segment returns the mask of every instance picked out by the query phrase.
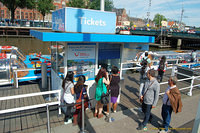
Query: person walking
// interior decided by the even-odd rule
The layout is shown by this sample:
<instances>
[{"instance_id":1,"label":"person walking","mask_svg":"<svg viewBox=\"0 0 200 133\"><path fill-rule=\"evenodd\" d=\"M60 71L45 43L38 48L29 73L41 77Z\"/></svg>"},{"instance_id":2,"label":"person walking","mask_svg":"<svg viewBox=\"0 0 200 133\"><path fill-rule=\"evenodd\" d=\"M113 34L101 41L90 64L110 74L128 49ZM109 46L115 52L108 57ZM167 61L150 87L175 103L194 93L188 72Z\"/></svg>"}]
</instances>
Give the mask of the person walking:
<instances>
[{"instance_id":1,"label":"person walking","mask_svg":"<svg viewBox=\"0 0 200 133\"><path fill-rule=\"evenodd\" d=\"M140 62L141 66L140 73L140 90L142 90L144 86L145 82L147 79L147 71L150 70L151 66L151 61L148 57L148 53L149 52L145 51L145 57L142 58Z\"/></svg>"},{"instance_id":2,"label":"person walking","mask_svg":"<svg viewBox=\"0 0 200 133\"><path fill-rule=\"evenodd\" d=\"M110 84L108 74L105 69L100 69L95 79L96 83L97 83L96 88L95 98L97 102L95 108L94 118L95 117L102 118L103 116L102 112L103 110L103 104L101 102L101 98L103 91L106 95L107 89L107 87L105 86Z\"/></svg>"},{"instance_id":3,"label":"person walking","mask_svg":"<svg viewBox=\"0 0 200 133\"><path fill-rule=\"evenodd\" d=\"M118 74L119 70L116 66L113 66L111 70L112 75L111 73L109 80L110 78L110 83L109 87L111 94L111 109L113 106L113 111L115 114L117 107L117 101L119 94L119 86L120 78ZM110 113L109 112L109 104L107 104L107 110L106 114Z\"/></svg>"},{"instance_id":4,"label":"person walking","mask_svg":"<svg viewBox=\"0 0 200 133\"><path fill-rule=\"evenodd\" d=\"M147 72L148 81L146 82L145 83L144 88L139 92L140 98L141 103L142 101L142 110L144 114L145 117L144 118L142 123L140 123L138 128L136 129L138 130L142 130L146 131L147 129L147 127L146 126L148 122L152 120L151 109L155 107L158 101L159 96L160 86L155 77L155 70L151 69Z\"/></svg>"},{"instance_id":5,"label":"person walking","mask_svg":"<svg viewBox=\"0 0 200 133\"><path fill-rule=\"evenodd\" d=\"M162 82L163 77L164 73L165 72L167 67L166 56L162 56L160 62L159 61L158 74L157 79L159 83Z\"/></svg>"},{"instance_id":6,"label":"person walking","mask_svg":"<svg viewBox=\"0 0 200 133\"><path fill-rule=\"evenodd\" d=\"M179 112L181 112L182 108L182 104L180 91L179 90L176 85L177 81L177 80L176 76L171 76L168 81L168 85L169 85L167 89L166 88L165 93L163 97L163 102L161 116L162 114L163 123L162 128L164 128L164 130L161 130L160 133L166 133L168 132L168 128L170 124L172 111L174 111L175 114Z\"/></svg>"},{"instance_id":7,"label":"person walking","mask_svg":"<svg viewBox=\"0 0 200 133\"><path fill-rule=\"evenodd\" d=\"M191 57L191 62L196 62L197 60L197 55L196 50L192 50Z\"/></svg>"},{"instance_id":8,"label":"person walking","mask_svg":"<svg viewBox=\"0 0 200 133\"><path fill-rule=\"evenodd\" d=\"M75 103L74 90L74 83L73 85L74 73L71 71L69 71L66 76L62 83L63 93L62 92L61 102L63 102L68 105L66 108L66 110L64 120L64 124L72 123L72 115L73 115L71 111L72 108L74 103Z\"/></svg>"},{"instance_id":9,"label":"person walking","mask_svg":"<svg viewBox=\"0 0 200 133\"><path fill-rule=\"evenodd\" d=\"M87 89L86 90L87 86L88 85L84 85L85 81L85 77L86 76L83 75L79 76L78 80L75 86L74 85L74 89L76 96L77 101L79 99L84 99L84 106L85 108L83 109L87 108L88 104L88 100ZM79 122L80 122L81 124L82 116L82 112L81 114L82 108L81 102L80 104L76 104L81 108L77 108L73 115L73 125L77 125L78 123ZM78 120L78 115L80 115L80 121L79 121Z\"/></svg>"}]
</instances>

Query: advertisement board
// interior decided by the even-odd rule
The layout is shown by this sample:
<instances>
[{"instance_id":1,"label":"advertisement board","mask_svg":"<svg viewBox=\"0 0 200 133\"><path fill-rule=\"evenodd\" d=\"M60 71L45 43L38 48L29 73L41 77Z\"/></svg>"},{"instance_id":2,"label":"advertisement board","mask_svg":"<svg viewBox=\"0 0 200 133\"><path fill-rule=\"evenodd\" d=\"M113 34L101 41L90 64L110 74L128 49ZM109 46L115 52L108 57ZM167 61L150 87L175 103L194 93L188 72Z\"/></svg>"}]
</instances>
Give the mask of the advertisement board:
<instances>
[{"instance_id":1,"label":"advertisement board","mask_svg":"<svg viewBox=\"0 0 200 133\"><path fill-rule=\"evenodd\" d=\"M56 31L76 32L95 33L115 33L116 21L116 13L112 12L108 12L95 10L85 9L75 8L67 7L62 9L54 11L52 15L52 29Z\"/></svg>"},{"instance_id":2,"label":"advertisement board","mask_svg":"<svg viewBox=\"0 0 200 133\"><path fill-rule=\"evenodd\" d=\"M77 81L79 76L82 75L84 75L86 78L86 80L94 80L95 72L95 49L96 45L92 43L88 44L70 44L69 42L68 47L68 62L67 60L68 67L68 71L73 71L75 75L75 81Z\"/></svg>"}]
</instances>

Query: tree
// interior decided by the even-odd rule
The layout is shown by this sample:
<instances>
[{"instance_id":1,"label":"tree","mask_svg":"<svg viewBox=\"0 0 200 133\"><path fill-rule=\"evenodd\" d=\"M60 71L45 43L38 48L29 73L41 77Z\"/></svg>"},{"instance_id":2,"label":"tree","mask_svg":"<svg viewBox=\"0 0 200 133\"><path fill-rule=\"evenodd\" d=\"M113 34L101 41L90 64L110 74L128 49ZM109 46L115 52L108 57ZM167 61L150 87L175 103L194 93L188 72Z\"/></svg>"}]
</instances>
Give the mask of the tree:
<instances>
[{"instance_id":1,"label":"tree","mask_svg":"<svg viewBox=\"0 0 200 133\"><path fill-rule=\"evenodd\" d=\"M100 10L100 0L71 0L67 5L67 6L72 7L82 8L91 9ZM105 0L105 11L112 11L112 10L114 6L113 7L113 2L110 0Z\"/></svg>"},{"instance_id":2,"label":"tree","mask_svg":"<svg viewBox=\"0 0 200 133\"><path fill-rule=\"evenodd\" d=\"M153 20L156 26L159 27L161 26L161 22L163 21L167 21L167 19L165 18L166 17L160 14L157 14L155 15Z\"/></svg>"},{"instance_id":3,"label":"tree","mask_svg":"<svg viewBox=\"0 0 200 133\"><path fill-rule=\"evenodd\" d=\"M100 10L100 1L102 0L91 0L91 3L89 8L91 9ZM105 11L112 11L113 7L114 9L113 1L111 0L105 0Z\"/></svg>"},{"instance_id":4,"label":"tree","mask_svg":"<svg viewBox=\"0 0 200 133\"><path fill-rule=\"evenodd\" d=\"M68 4L67 2L67 6L70 7L84 8L88 7L87 6L85 1L81 0L71 0L71 2L70 0Z\"/></svg>"},{"instance_id":5,"label":"tree","mask_svg":"<svg viewBox=\"0 0 200 133\"><path fill-rule=\"evenodd\" d=\"M13 23L15 18L15 11L17 7L23 8L27 7L28 9L32 9L35 3L33 2L36 0L0 0L1 4L2 2L4 6L5 5L11 13L11 23Z\"/></svg>"},{"instance_id":6,"label":"tree","mask_svg":"<svg viewBox=\"0 0 200 133\"><path fill-rule=\"evenodd\" d=\"M38 0L37 5L37 10L42 14L43 18L43 28L44 26L44 19L46 14L51 13L49 12L55 8L53 4L53 0Z\"/></svg>"}]
</instances>

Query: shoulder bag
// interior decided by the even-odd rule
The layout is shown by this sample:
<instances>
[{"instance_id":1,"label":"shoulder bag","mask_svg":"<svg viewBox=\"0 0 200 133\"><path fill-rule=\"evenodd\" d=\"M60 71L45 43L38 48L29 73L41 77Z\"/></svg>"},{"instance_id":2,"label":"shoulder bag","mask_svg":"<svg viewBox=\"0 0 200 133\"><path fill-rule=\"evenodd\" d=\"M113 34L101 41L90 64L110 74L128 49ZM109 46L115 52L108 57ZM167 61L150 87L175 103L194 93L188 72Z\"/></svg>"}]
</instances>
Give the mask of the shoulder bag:
<instances>
[{"instance_id":1,"label":"shoulder bag","mask_svg":"<svg viewBox=\"0 0 200 133\"><path fill-rule=\"evenodd\" d=\"M149 86L145 92L144 91L143 98L140 98L140 103L144 103L143 102L144 97L151 86L154 82L154 80Z\"/></svg>"}]
</instances>

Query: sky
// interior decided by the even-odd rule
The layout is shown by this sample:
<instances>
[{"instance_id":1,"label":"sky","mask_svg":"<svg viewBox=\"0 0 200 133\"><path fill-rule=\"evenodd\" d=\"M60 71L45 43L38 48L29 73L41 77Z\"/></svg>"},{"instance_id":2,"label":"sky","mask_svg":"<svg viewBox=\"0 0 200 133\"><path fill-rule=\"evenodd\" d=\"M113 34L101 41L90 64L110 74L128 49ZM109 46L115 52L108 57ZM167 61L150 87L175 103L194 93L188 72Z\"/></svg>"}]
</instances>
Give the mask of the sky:
<instances>
[{"instance_id":1,"label":"sky","mask_svg":"<svg viewBox=\"0 0 200 133\"><path fill-rule=\"evenodd\" d=\"M147 13L149 9L150 12L150 19L153 20L154 16L158 13L165 16L168 20L169 19L180 21L181 19L181 13L183 8L184 10L182 20L183 24L184 23L188 26L193 26L200 27L200 0L151 0L151 4L150 9L149 6L149 2L150 0L113 0L114 7L119 8L125 8L128 15L132 17L143 18L141 19L147 18Z\"/></svg>"}]
</instances>

